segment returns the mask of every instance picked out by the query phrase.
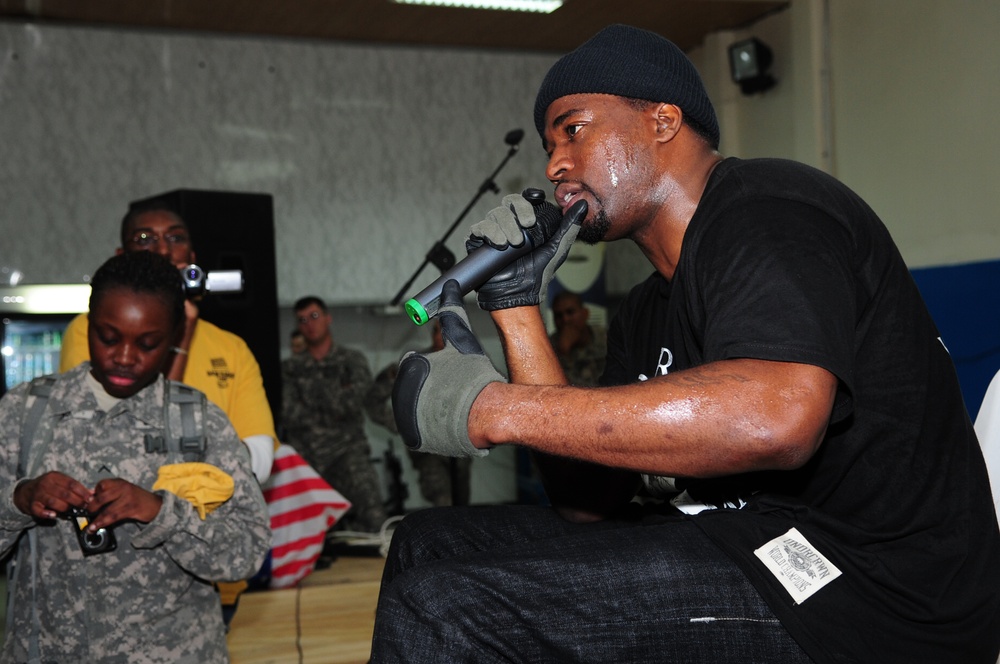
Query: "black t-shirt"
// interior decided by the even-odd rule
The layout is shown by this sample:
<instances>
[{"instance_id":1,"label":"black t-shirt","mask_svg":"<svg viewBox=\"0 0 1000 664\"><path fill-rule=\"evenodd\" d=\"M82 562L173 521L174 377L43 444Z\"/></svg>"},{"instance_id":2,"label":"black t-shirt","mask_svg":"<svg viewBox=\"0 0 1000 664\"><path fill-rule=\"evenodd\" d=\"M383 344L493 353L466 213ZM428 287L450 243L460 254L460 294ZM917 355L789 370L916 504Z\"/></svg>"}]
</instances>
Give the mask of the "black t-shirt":
<instances>
[{"instance_id":1,"label":"black t-shirt","mask_svg":"<svg viewBox=\"0 0 1000 664\"><path fill-rule=\"evenodd\" d=\"M858 196L828 175L791 161L727 159L716 168L685 235L678 267L671 283L656 274L632 290L610 328L605 384L624 384L728 358L752 358L823 366L840 380L830 427L820 449L806 466L794 471L757 473L686 484L691 494L707 502L744 504L742 509L710 509L692 518L738 563L798 641L817 662L875 661L994 662L1000 643L1000 536L983 457L963 403L954 367L904 263L882 222ZM809 597L794 599L754 550L778 540L773 557L805 585L830 563L842 573ZM782 553L781 537L793 528L810 546Z\"/></svg>"}]
</instances>

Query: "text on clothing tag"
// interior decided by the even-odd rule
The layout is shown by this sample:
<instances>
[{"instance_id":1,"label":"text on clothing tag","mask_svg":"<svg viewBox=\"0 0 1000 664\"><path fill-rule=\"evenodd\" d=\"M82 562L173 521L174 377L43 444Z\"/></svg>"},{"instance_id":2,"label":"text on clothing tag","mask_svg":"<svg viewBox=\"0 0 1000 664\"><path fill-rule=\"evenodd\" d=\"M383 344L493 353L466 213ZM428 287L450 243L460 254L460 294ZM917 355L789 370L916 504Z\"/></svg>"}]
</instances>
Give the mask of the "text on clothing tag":
<instances>
[{"instance_id":1,"label":"text on clothing tag","mask_svg":"<svg viewBox=\"0 0 1000 664\"><path fill-rule=\"evenodd\" d=\"M797 604L802 603L816 592L841 575L841 571L814 548L797 529L793 528L786 533L768 542L753 552L775 576Z\"/></svg>"}]
</instances>

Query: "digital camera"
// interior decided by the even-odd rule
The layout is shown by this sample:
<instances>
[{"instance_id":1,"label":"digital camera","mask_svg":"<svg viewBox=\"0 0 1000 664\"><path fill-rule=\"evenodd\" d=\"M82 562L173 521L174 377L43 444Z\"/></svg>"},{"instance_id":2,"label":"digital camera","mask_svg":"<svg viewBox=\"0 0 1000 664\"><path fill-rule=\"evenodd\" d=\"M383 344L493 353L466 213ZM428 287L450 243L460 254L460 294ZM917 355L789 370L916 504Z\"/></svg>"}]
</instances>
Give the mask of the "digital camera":
<instances>
[{"instance_id":1,"label":"digital camera","mask_svg":"<svg viewBox=\"0 0 1000 664\"><path fill-rule=\"evenodd\" d=\"M101 528L91 534L86 529L90 522L89 513L84 509L71 506L66 516L73 525L83 554L87 556L99 554L115 550L117 546L117 542L112 530L105 528Z\"/></svg>"},{"instance_id":2,"label":"digital camera","mask_svg":"<svg viewBox=\"0 0 1000 664\"><path fill-rule=\"evenodd\" d=\"M237 293L242 292L244 284L242 270L218 270L209 272L197 265L192 264L181 270L186 298L190 299L202 297L206 292L226 292Z\"/></svg>"}]
</instances>

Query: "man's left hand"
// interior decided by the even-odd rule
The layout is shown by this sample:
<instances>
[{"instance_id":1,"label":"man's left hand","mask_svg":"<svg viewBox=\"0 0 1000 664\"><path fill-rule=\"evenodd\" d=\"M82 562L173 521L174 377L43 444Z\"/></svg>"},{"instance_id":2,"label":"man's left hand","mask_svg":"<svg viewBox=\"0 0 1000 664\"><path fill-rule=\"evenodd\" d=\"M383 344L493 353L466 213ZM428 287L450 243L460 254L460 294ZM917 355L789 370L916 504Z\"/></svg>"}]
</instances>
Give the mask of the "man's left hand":
<instances>
[{"instance_id":1,"label":"man's left hand","mask_svg":"<svg viewBox=\"0 0 1000 664\"><path fill-rule=\"evenodd\" d=\"M468 417L473 404L481 391L491 382L506 382L493 366L470 327L458 281L448 280L442 289L441 308L437 316L441 323L445 346L442 350L430 353L409 353L401 360L392 395L393 414L400 435L410 449L454 457L484 457L489 450L476 448L468 436Z\"/></svg>"}]
</instances>

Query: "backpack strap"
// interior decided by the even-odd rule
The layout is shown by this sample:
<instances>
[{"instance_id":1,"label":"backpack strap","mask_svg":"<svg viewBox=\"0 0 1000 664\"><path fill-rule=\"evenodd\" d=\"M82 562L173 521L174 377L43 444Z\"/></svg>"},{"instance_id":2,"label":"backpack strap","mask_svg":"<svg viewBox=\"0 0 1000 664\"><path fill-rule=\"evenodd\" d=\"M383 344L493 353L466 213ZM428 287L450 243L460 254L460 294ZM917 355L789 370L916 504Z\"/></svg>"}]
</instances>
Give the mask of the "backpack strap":
<instances>
[{"instance_id":1,"label":"backpack strap","mask_svg":"<svg viewBox=\"0 0 1000 664\"><path fill-rule=\"evenodd\" d=\"M20 445L18 467L18 477L27 477L28 465L34 436L51 395L52 389L57 379L53 374L32 379L28 392L29 397L34 395L35 399L30 408L26 408L23 417L19 441Z\"/></svg>"},{"instance_id":2,"label":"backpack strap","mask_svg":"<svg viewBox=\"0 0 1000 664\"><path fill-rule=\"evenodd\" d=\"M172 381L167 381L164 391L163 413L164 431L162 437L146 433L144 442L147 453L181 453L185 462L199 461L203 458L207 444L207 439L195 416L195 409L200 407L202 427L207 418L207 398L203 393L186 385ZM176 437L171 434L170 419L170 405L178 406L181 429L181 435Z\"/></svg>"},{"instance_id":3,"label":"backpack strap","mask_svg":"<svg viewBox=\"0 0 1000 664\"><path fill-rule=\"evenodd\" d=\"M49 401L57 377L50 375L32 379L27 395L36 397L30 408L25 408L23 416L19 440L20 445L18 467L18 478L23 478L27 476L35 434ZM38 556L37 530L33 527L28 529L29 558L32 602L31 612L34 631L29 639L28 662L34 664L40 662L40 653L39 636L41 628L37 596ZM7 634L11 633L13 613L11 603L13 598L17 567L16 558L8 562ZM48 435L43 439L42 451L46 447L52 438Z\"/></svg>"}]
</instances>

